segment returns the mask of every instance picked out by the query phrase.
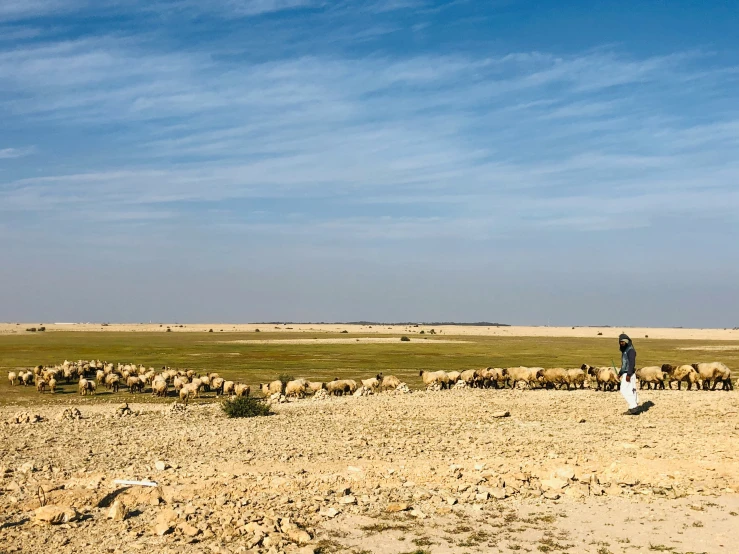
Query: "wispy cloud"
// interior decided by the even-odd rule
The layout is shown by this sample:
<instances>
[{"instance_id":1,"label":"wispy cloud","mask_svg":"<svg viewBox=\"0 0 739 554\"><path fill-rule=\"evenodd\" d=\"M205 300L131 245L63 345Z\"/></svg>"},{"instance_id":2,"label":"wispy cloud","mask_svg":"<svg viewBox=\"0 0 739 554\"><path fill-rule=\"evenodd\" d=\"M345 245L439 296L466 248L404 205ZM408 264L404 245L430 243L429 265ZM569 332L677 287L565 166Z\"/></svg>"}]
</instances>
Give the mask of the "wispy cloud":
<instances>
[{"instance_id":1,"label":"wispy cloud","mask_svg":"<svg viewBox=\"0 0 739 554\"><path fill-rule=\"evenodd\" d=\"M24 157L29 155L33 153L35 149L32 147L27 147L25 148L0 148L0 159L12 159Z\"/></svg>"}]
</instances>

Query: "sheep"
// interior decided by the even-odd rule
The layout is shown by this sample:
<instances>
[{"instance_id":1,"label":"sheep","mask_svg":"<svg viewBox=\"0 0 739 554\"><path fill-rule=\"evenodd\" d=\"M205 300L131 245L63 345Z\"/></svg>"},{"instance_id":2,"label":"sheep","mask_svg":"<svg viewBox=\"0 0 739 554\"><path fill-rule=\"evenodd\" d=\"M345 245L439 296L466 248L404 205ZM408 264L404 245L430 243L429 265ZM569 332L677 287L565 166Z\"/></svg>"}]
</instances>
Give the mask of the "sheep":
<instances>
[{"instance_id":1,"label":"sheep","mask_svg":"<svg viewBox=\"0 0 739 554\"><path fill-rule=\"evenodd\" d=\"M707 390L712 380L713 384L711 390L716 390L717 383L722 382L722 390L733 390L734 387L731 378L731 371L726 365L720 362L713 362L709 363L697 363L692 365L699 374L703 382L703 389Z\"/></svg>"},{"instance_id":2,"label":"sheep","mask_svg":"<svg viewBox=\"0 0 739 554\"><path fill-rule=\"evenodd\" d=\"M184 402L187 405L191 396L194 395L194 392L189 384L183 386L179 391L179 396L180 400Z\"/></svg>"},{"instance_id":3,"label":"sheep","mask_svg":"<svg viewBox=\"0 0 739 554\"><path fill-rule=\"evenodd\" d=\"M143 381L139 377L135 376L129 376L126 382L128 388L130 393L133 394L136 392L143 392Z\"/></svg>"},{"instance_id":4,"label":"sheep","mask_svg":"<svg viewBox=\"0 0 739 554\"><path fill-rule=\"evenodd\" d=\"M382 381L380 386L382 391L390 389L395 390L402 383L398 377L392 375L388 375L383 377Z\"/></svg>"},{"instance_id":5,"label":"sheep","mask_svg":"<svg viewBox=\"0 0 739 554\"><path fill-rule=\"evenodd\" d=\"M198 397L201 390L202 388L203 390L203 385L202 380L198 378L194 378L190 383L191 387L194 392L194 397Z\"/></svg>"},{"instance_id":6,"label":"sheep","mask_svg":"<svg viewBox=\"0 0 739 554\"><path fill-rule=\"evenodd\" d=\"M27 386L33 383L34 374L30 371L25 371L27 372L21 372L19 375L20 382L25 386Z\"/></svg>"},{"instance_id":7,"label":"sheep","mask_svg":"<svg viewBox=\"0 0 739 554\"><path fill-rule=\"evenodd\" d=\"M579 368L573 368L571 369L567 369L567 389L570 390L570 385L573 385L576 390L579 384L580 389L584 389L585 384L587 376L583 370Z\"/></svg>"},{"instance_id":8,"label":"sheep","mask_svg":"<svg viewBox=\"0 0 739 554\"><path fill-rule=\"evenodd\" d=\"M78 383L78 391L80 395L94 394L96 387L95 382L87 379L81 376Z\"/></svg>"},{"instance_id":9,"label":"sheep","mask_svg":"<svg viewBox=\"0 0 739 554\"><path fill-rule=\"evenodd\" d=\"M547 388L560 388L568 384L568 377L567 370L563 368L546 368L544 371L539 382Z\"/></svg>"},{"instance_id":10,"label":"sheep","mask_svg":"<svg viewBox=\"0 0 739 554\"><path fill-rule=\"evenodd\" d=\"M306 380L302 379L296 379L298 380L293 380L286 383L285 389L284 393L286 397L293 396L297 398L301 398L305 395L308 384Z\"/></svg>"},{"instance_id":11,"label":"sheep","mask_svg":"<svg viewBox=\"0 0 739 554\"><path fill-rule=\"evenodd\" d=\"M262 394L266 397L272 396L274 394L282 394L284 390L284 385L282 381L278 380L275 380L271 382L266 384L260 384L260 390Z\"/></svg>"},{"instance_id":12,"label":"sheep","mask_svg":"<svg viewBox=\"0 0 739 554\"><path fill-rule=\"evenodd\" d=\"M678 390L680 390L682 382L686 382L689 391L695 383L696 389L697 390L701 389L700 380L700 375L694 367L690 365L685 365L673 366L670 364L662 364L662 370L666 375L668 382L668 386L670 389L673 382L677 382L678 386Z\"/></svg>"},{"instance_id":13,"label":"sheep","mask_svg":"<svg viewBox=\"0 0 739 554\"><path fill-rule=\"evenodd\" d=\"M326 383L326 388L329 394L334 395L340 395L351 394L355 391L357 386L355 381L347 379L340 380L336 377L333 381Z\"/></svg>"},{"instance_id":14,"label":"sheep","mask_svg":"<svg viewBox=\"0 0 739 554\"><path fill-rule=\"evenodd\" d=\"M325 383L321 382L310 382L309 380L308 385L306 392L309 394L314 394L318 392L319 390L323 390L327 388L326 387Z\"/></svg>"},{"instance_id":15,"label":"sheep","mask_svg":"<svg viewBox=\"0 0 739 554\"><path fill-rule=\"evenodd\" d=\"M98 370L96 373L96 378L97 382L99 382L103 383L105 379L105 372L102 370Z\"/></svg>"},{"instance_id":16,"label":"sheep","mask_svg":"<svg viewBox=\"0 0 739 554\"><path fill-rule=\"evenodd\" d=\"M452 371L447 373L449 380L449 382L450 386L457 383L460 380L461 374L459 371Z\"/></svg>"},{"instance_id":17,"label":"sheep","mask_svg":"<svg viewBox=\"0 0 739 554\"><path fill-rule=\"evenodd\" d=\"M421 370L419 374L427 388L437 383L444 389L449 388L449 378L447 373L443 371L438 371L432 372Z\"/></svg>"},{"instance_id":18,"label":"sheep","mask_svg":"<svg viewBox=\"0 0 739 554\"><path fill-rule=\"evenodd\" d=\"M613 368L603 367L596 367L583 364L580 369L585 370L588 375L594 378L597 384L597 390L601 390L601 386L603 391L610 390L618 390L620 383L619 377Z\"/></svg>"},{"instance_id":19,"label":"sheep","mask_svg":"<svg viewBox=\"0 0 739 554\"><path fill-rule=\"evenodd\" d=\"M36 387L38 392L43 393L44 391L48 386L48 382L42 378L38 378L36 381Z\"/></svg>"},{"instance_id":20,"label":"sheep","mask_svg":"<svg viewBox=\"0 0 739 554\"><path fill-rule=\"evenodd\" d=\"M105 378L104 383L107 389L111 390L115 393L119 392L120 382L120 377L116 374L108 374Z\"/></svg>"},{"instance_id":21,"label":"sheep","mask_svg":"<svg viewBox=\"0 0 739 554\"><path fill-rule=\"evenodd\" d=\"M187 381L181 377L177 375L176 375L173 380L173 386L176 392L179 392L186 383L187 385Z\"/></svg>"},{"instance_id":22,"label":"sheep","mask_svg":"<svg viewBox=\"0 0 739 554\"><path fill-rule=\"evenodd\" d=\"M53 377L51 377L48 382L49 389L51 393L55 393L56 391L57 384L57 380Z\"/></svg>"},{"instance_id":23,"label":"sheep","mask_svg":"<svg viewBox=\"0 0 739 554\"><path fill-rule=\"evenodd\" d=\"M375 376L375 377L368 379L361 380L362 386L368 389L374 390L380 387L383 377L381 373Z\"/></svg>"},{"instance_id":24,"label":"sheep","mask_svg":"<svg viewBox=\"0 0 739 554\"><path fill-rule=\"evenodd\" d=\"M236 383L234 390L235 396L240 397L249 397L250 391L250 386L246 384Z\"/></svg>"},{"instance_id":25,"label":"sheep","mask_svg":"<svg viewBox=\"0 0 739 554\"><path fill-rule=\"evenodd\" d=\"M217 397L220 393L222 396L223 392L224 379L220 377L216 377L211 379L211 389L215 391Z\"/></svg>"},{"instance_id":26,"label":"sheep","mask_svg":"<svg viewBox=\"0 0 739 554\"><path fill-rule=\"evenodd\" d=\"M460 380L464 381L469 387L477 386L478 382L478 370L466 370L461 372L460 376Z\"/></svg>"},{"instance_id":27,"label":"sheep","mask_svg":"<svg viewBox=\"0 0 739 554\"><path fill-rule=\"evenodd\" d=\"M646 367L638 368L635 373L636 377L641 384L645 384L647 389L654 387L654 389L660 388L665 389L664 381L667 375L660 366L648 366Z\"/></svg>"},{"instance_id":28,"label":"sheep","mask_svg":"<svg viewBox=\"0 0 739 554\"><path fill-rule=\"evenodd\" d=\"M507 370L503 368L491 368L489 367L482 370L477 371L476 376L477 382L477 386L485 388L495 387L496 389L500 387L500 382L505 382L507 379Z\"/></svg>"},{"instance_id":29,"label":"sheep","mask_svg":"<svg viewBox=\"0 0 739 554\"><path fill-rule=\"evenodd\" d=\"M544 373L544 368L513 367L515 368L507 368L507 379L512 390L515 389L518 382L524 382L529 388L533 388L533 384L539 381L539 379L543 377Z\"/></svg>"},{"instance_id":30,"label":"sheep","mask_svg":"<svg viewBox=\"0 0 739 554\"><path fill-rule=\"evenodd\" d=\"M14 386L18 384L19 380L18 376L16 372L9 372L8 374L8 378L10 385L10 386Z\"/></svg>"},{"instance_id":31,"label":"sheep","mask_svg":"<svg viewBox=\"0 0 739 554\"><path fill-rule=\"evenodd\" d=\"M235 382L233 381L224 381L222 390L222 394L231 396L235 394Z\"/></svg>"},{"instance_id":32,"label":"sheep","mask_svg":"<svg viewBox=\"0 0 739 554\"><path fill-rule=\"evenodd\" d=\"M167 397L168 387L166 380L159 378L155 378L152 383L152 394L158 397Z\"/></svg>"}]
</instances>

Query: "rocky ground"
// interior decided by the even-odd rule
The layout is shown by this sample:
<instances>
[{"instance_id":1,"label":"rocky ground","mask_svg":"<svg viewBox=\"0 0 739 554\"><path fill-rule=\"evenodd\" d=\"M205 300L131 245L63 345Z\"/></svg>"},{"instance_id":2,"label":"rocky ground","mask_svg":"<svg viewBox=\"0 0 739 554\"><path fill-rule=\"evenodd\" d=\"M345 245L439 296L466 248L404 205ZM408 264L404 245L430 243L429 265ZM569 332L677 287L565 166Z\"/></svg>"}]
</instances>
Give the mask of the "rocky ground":
<instances>
[{"instance_id":1,"label":"rocky ground","mask_svg":"<svg viewBox=\"0 0 739 554\"><path fill-rule=\"evenodd\" d=\"M623 416L625 405L619 394L593 391L462 390L310 400L275 405L276 415L252 419L226 419L216 404L174 408L170 405L73 405L0 409L2 448L0 460L0 552L116 553L121 552L388 552L593 552L599 554L646 551L693 552L735 552L739 539L739 395L733 392L641 391L647 410L638 417ZM116 485L115 479L154 481L157 487Z\"/></svg>"}]
</instances>

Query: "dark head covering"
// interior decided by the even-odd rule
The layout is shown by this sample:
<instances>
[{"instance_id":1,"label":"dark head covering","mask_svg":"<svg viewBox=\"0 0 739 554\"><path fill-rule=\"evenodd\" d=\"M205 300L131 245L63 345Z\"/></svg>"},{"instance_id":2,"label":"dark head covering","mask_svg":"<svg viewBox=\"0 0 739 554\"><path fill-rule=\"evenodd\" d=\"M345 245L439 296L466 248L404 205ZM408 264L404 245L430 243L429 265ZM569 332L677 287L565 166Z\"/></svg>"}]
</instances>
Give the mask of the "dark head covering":
<instances>
[{"instance_id":1,"label":"dark head covering","mask_svg":"<svg viewBox=\"0 0 739 554\"><path fill-rule=\"evenodd\" d=\"M619 342L623 341L630 342L631 342L631 340L629 336L623 333L619 335Z\"/></svg>"}]
</instances>

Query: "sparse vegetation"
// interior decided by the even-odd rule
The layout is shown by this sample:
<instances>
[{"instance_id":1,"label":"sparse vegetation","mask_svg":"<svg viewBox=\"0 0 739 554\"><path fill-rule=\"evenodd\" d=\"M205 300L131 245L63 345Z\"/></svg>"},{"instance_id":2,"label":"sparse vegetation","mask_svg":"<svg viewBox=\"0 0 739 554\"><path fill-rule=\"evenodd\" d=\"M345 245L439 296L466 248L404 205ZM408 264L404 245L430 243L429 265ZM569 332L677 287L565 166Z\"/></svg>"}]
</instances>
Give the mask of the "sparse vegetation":
<instances>
[{"instance_id":1,"label":"sparse vegetation","mask_svg":"<svg viewBox=\"0 0 739 554\"><path fill-rule=\"evenodd\" d=\"M410 342L410 338L406 336L402 336L400 339L401 342Z\"/></svg>"},{"instance_id":2,"label":"sparse vegetation","mask_svg":"<svg viewBox=\"0 0 739 554\"><path fill-rule=\"evenodd\" d=\"M251 397L238 397L221 402L221 406L224 413L230 418L246 418L270 415L272 412L269 406L262 401Z\"/></svg>"}]
</instances>

